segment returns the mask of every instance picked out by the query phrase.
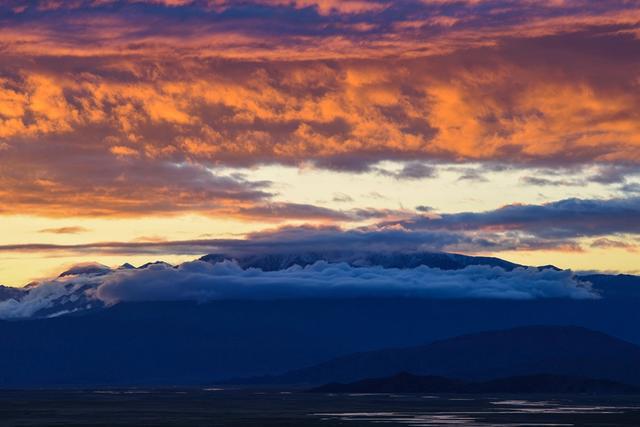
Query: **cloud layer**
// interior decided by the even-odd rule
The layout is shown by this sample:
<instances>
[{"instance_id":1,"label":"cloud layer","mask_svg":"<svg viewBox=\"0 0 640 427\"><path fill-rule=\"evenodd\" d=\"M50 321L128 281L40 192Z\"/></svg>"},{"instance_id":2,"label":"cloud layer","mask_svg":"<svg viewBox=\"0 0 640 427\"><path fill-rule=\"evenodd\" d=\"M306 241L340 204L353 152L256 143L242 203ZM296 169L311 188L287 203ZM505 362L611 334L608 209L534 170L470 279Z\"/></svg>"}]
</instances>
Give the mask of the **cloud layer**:
<instances>
[{"instance_id":1,"label":"cloud layer","mask_svg":"<svg viewBox=\"0 0 640 427\"><path fill-rule=\"evenodd\" d=\"M220 0L10 0L0 5L0 194L3 213L31 212L42 215L143 215L147 213L197 212L255 218L276 213L301 218L345 219L344 214L297 206L273 209L273 192L267 183L223 174L221 168L271 164L304 165L334 169L375 170L375 163L385 160L410 161L397 176L398 180L433 176L434 170L420 162L498 162L518 167L529 165L572 166L595 163L635 166L640 162L640 43L637 36L640 11L636 2L576 0L535 2L506 0L460 1L367 1L259 0L236 2Z\"/></svg>"},{"instance_id":2,"label":"cloud layer","mask_svg":"<svg viewBox=\"0 0 640 427\"><path fill-rule=\"evenodd\" d=\"M279 299L380 297L532 299L541 298L575 298L580 299L597 298L588 285L577 281L570 271L544 270L517 268L509 272L497 267L471 266L461 270L447 271L423 266L405 269L374 267L354 267L344 263L330 264L322 260L306 267L295 266L284 270L268 271L252 268L244 269L231 260L213 264L201 261L193 261L174 267L163 263L153 264L140 269L123 268L109 272L82 269L31 288L23 299L0 302L0 318L25 318L44 310L54 315L87 308L98 303L113 304L121 302L152 301L272 300Z\"/></svg>"},{"instance_id":3,"label":"cloud layer","mask_svg":"<svg viewBox=\"0 0 640 427\"><path fill-rule=\"evenodd\" d=\"M481 212L468 212L416 217L410 220L388 223L398 225L408 230L433 230L503 232L518 232L542 239L560 239L618 234L640 234L640 222L636 220L640 214L640 198L636 197L600 200L568 199L539 205L525 204L512 204L491 211Z\"/></svg>"},{"instance_id":4,"label":"cloud layer","mask_svg":"<svg viewBox=\"0 0 640 427\"><path fill-rule=\"evenodd\" d=\"M386 253L398 251L440 251L470 253L493 253L518 250L548 250L581 251L587 248L617 248L635 252L640 246L640 197L610 199L568 199L542 204L514 204L483 212L438 213L425 207L418 207L414 213L383 210L356 209L344 212L339 212L295 204L266 206L263 213L252 208L255 215L279 217L294 216L321 217L337 219L374 219L402 214L405 218L398 220L379 220L368 226L348 228L332 225L315 225L286 226L249 234L243 239L206 239L165 241L100 242L70 245L26 243L0 245L0 252L64 252L72 254L198 254L218 252L240 255L251 253L268 253L351 250L358 251L364 249Z\"/></svg>"}]
</instances>

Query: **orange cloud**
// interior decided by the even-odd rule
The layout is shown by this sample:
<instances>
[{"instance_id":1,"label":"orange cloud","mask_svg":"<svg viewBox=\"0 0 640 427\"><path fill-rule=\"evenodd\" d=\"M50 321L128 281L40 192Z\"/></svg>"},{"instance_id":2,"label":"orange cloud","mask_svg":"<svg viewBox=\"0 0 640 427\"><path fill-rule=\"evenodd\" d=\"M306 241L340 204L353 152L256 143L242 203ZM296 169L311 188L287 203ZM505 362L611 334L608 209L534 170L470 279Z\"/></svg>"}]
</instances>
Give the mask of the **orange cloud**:
<instances>
[{"instance_id":1,"label":"orange cloud","mask_svg":"<svg viewBox=\"0 0 640 427\"><path fill-rule=\"evenodd\" d=\"M101 214L202 211L237 215L267 213L272 194L254 183L229 181L209 172L217 168L266 164L302 165L363 171L382 160L474 161L507 163L515 167L534 164L572 166L588 163L640 163L640 42L636 35L640 9L629 2L564 1L518 2L508 0L395 2L391 1L345 1L267 0L242 3L218 1L166 1L80 0L72 2L46 1L8 3L9 9L1 7L0 94L0 185L4 212L32 211L42 214ZM255 7L278 10L273 15L253 13ZM237 10L239 18L222 10Z\"/></svg>"}]
</instances>

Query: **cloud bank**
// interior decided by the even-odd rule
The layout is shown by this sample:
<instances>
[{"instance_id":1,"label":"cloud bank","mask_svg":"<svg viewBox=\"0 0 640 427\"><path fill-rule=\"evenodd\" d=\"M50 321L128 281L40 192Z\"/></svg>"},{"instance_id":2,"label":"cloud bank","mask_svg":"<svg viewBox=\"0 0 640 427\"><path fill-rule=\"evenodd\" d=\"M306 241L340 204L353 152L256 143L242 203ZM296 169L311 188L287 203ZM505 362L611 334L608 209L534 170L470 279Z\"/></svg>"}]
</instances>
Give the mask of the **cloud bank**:
<instances>
[{"instance_id":1,"label":"cloud bank","mask_svg":"<svg viewBox=\"0 0 640 427\"><path fill-rule=\"evenodd\" d=\"M431 216L417 216L412 219L389 223L399 225L408 230L446 230L453 231L520 232L543 239L561 239L591 236L598 236L619 233L640 234L640 222L636 220L640 214L640 197L628 197L609 199L585 199L571 198L537 205L531 204L510 204L491 211L454 213Z\"/></svg>"},{"instance_id":2,"label":"cloud bank","mask_svg":"<svg viewBox=\"0 0 640 427\"><path fill-rule=\"evenodd\" d=\"M522 269L506 272L499 268L476 266L456 271L444 271L423 266L412 269L385 269L381 267L370 267L356 268L343 263L333 264L321 262L305 267L294 266L285 270L267 272L257 269L243 269L233 262L212 264L201 262L185 263L176 269L161 264L139 271L124 271L113 277L108 277L98 289L97 297L107 302L161 300L260 299L389 296L447 298L491 298L524 299L557 297L586 298L594 297L587 288L580 288L570 272L550 270Z\"/></svg>"},{"instance_id":3,"label":"cloud bank","mask_svg":"<svg viewBox=\"0 0 640 427\"><path fill-rule=\"evenodd\" d=\"M239 255L257 253L359 250L363 248L378 252L411 251L437 251L471 253L482 253L518 250L549 250L580 251L590 247L605 248L604 241L623 243L609 246L632 251L638 249L640 232L640 196L623 198L601 199L567 199L541 204L511 204L492 210L479 212L439 213L422 205L414 211L371 209L357 209L338 211L297 204L273 204L244 209L244 214L272 218L303 217L309 219L321 218L341 221L374 220L371 225L348 228L335 225L310 225L286 226L248 234L243 239L207 239L164 241L101 242L70 245L29 243L0 245L0 252L56 252L83 255L94 253L105 254L170 254L193 255L217 252Z\"/></svg>"},{"instance_id":4,"label":"cloud bank","mask_svg":"<svg viewBox=\"0 0 640 427\"><path fill-rule=\"evenodd\" d=\"M638 2L619 0L523 1L501 0L465 1L365 1L259 0L235 2L212 0L73 0L9 0L0 4L0 196L4 203L0 212L63 216L171 214L189 212L256 218L274 211L270 185L219 173L220 168L269 164L312 165L319 168L375 171L377 162L388 160L408 161L407 166L395 175L399 179L416 179L435 175L431 165L441 162L498 162L515 166L578 166L591 163L622 165L632 169L640 163L640 55ZM293 206L279 210L306 218L343 219L343 214Z\"/></svg>"},{"instance_id":5,"label":"cloud bank","mask_svg":"<svg viewBox=\"0 0 640 427\"><path fill-rule=\"evenodd\" d=\"M242 269L234 260L212 263L194 260L175 267L162 263L152 264L139 269L123 268L108 272L79 269L74 270L77 274L64 275L31 288L23 298L0 302L0 318L26 318L44 310L53 315L84 309L99 304L114 304L122 302L166 301L263 300L319 298L405 297L416 298L475 298L508 299L565 298L586 299L598 297L587 284L578 282L570 271L544 270L522 268L506 271L501 268L486 266L470 266L460 270L448 271L422 266L411 268L354 267L344 263L333 264L321 261L305 267L295 266L283 270L269 271L253 268Z\"/></svg>"}]
</instances>

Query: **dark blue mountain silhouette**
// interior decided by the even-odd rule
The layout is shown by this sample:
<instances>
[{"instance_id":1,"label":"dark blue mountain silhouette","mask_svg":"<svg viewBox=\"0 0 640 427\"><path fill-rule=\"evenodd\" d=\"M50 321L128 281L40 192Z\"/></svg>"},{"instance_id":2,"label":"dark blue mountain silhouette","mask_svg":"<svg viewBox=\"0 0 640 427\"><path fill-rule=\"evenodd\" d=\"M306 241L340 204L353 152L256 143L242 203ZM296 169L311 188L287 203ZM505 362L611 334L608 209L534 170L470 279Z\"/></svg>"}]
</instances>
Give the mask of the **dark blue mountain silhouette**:
<instances>
[{"instance_id":1,"label":"dark blue mountain silhouette","mask_svg":"<svg viewBox=\"0 0 640 427\"><path fill-rule=\"evenodd\" d=\"M326 382L349 382L366 378L390 376L398 372L474 380L485 380L503 377L538 374L542 372L557 375L599 378L640 385L640 373L636 368L640 363L640 347L604 334L579 327L557 326L531 326L505 330L476 333L438 341L426 345L404 348L394 348L353 354L307 368L292 371L276 377L257 379L255 382L289 384L310 384Z\"/></svg>"},{"instance_id":2,"label":"dark blue mountain silhouette","mask_svg":"<svg viewBox=\"0 0 640 427\"><path fill-rule=\"evenodd\" d=\"M320 251L316 252L288 253L271 253L235 256L231 256L223 254L209 254L199 259L206 262L218 262L228 259L234 259L244 268L257 268L267 271L273 271L285 269L295 265L304 266L310 265L318 261L337 262L345 262L355 267L370 266L381 266L385 268L414 268L422 265L443 270L456 270L472 265L486 265L500 267L508 271L524 266L494 257L480 257L440 252L387 252ZM553 266L546 266L541 268L557 268Z\"/></svg>"},{"instance_id":3,"label":"dark blue mountain silhouette","mask_svg":"<svg viewBox=\"0 0 640 427\"><path fill-rule=\"evenodd\" d=\"M122 303L112 307L97 306L87 311L85 299L64 298L64 305L43 308L38 316L44 316L64 310L72 311L81 303L84 310L57 318L0 322L0 387L94 384L118 385L149 384L198 384L235 378L275 374L316 364L348 354L385 348L414 346L463 334L535 324L548 325L576 325L601 331L640 344L638 298L640 294L640 276L592 274L577 277L590 281L603 298L598 300L547 299L530 301L466 299L448 300L390 298L269 301L217 301L201 304L186 302ZM497 258L426 252L376 254L372 253L332 252L328 253L275 254L235 257L242 266L274 270L313 263L319 260L347 262L356 266L379 265L384 267L409 268L421 265L450 270L478 264L512 269L520 266ZM23 289L0 288L0 300L18 297L39 284L33 284ZM331 379L329 374L315 378L290 378L286 380L321 382L358 379L337 376ZM86 273L103 274L104 266L86 265L66 274ZM393 374L406 369L399 368L380 373L362 372L365 377ZM224 255L208 255L202 260L212 262L232 258ZM585 354L592 354L604 345L595 345L583 347Z\"/></svg>"},{"instance_id":4,"label":"dark blue mountain silhouette","mask_svg":"<svg viewBox=\"0 0 640 427\"><path fill-rule=\"evenodd\" d=\"M534 324L574 324L597 329L640 344L640 313L635 300L535 300L531 301L382 299L368 299L257 301L220 301L200 304L188 302L125 303L101 310L47 319L0 321L0 387L47 386L108 384L117 385L153 384L202 384L232 378L272 374L312 365L351 353L391 347L406 347L467 333ZM585 348L585 352L600 351L602 344L592 348ZM328 376L317 381L323 383L333 380Z\"/></svg>"},{"instance_id":5,"label":"dark blue mountain silhouette","mask_svg":"<svg viewBox=\"0 0 640 427\"><path fill-rule=\"evenodd\" d=\"M593 285L593 289L602 295L607 298L620 298L624 299L629 298L640 298L640 276L623 274L614 275L606 274L582 274L584 275L578 275L579 280L588 281Z\"/></svg>"}]
</instances>

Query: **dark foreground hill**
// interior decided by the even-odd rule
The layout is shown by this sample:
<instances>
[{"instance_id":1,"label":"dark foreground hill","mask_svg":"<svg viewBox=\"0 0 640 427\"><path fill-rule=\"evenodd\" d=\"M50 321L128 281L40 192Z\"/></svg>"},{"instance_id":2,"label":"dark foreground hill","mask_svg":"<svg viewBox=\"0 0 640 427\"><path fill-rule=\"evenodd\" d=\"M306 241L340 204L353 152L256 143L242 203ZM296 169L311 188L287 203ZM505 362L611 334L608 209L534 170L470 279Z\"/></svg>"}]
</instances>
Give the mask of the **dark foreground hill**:
<instances>
[{"instance_id":1,"label":"dark foreground hill","mask_svg":"<svg viewBox=\"0 0 640 427\"><path fill-rule=\"evenodd\" d=\"M328 384L310 390L310 392L327 393L467 393L475 394L490 393L530 393L561 394L565 393L578 394L582 393L595 394L635 394L640 393L640 387L630 385L614 381L561 375L541 374L501 378L487 381L467 382L459 380L436 376L422 376L405 373L401 373L390 377L367 379L347 384L337 383Z\"/></svg>"},{"instance_id":2,"label":"dark foreground hill","mask_svg":"<svg viewBox=\"0 0 640 427\"><path fill-rule=\"evenodd\" d=\"M206 384L231 378L274 374L313 365L348 354L384 348L414 346L463 334L535 324L574 324L598 330L640 344L640 313L636 300L581 300L553 299L524 301L502 300L377 299L294 300L280 301L220 301L200 304L189 302L122 303L104 310L77 313L55 318L0 322L0 387L84 385L129 385ZM314 379L313 384L389 375L407 370L401 368L379 373L367 371L357 378L320 375ZM584 348L587 355L610 347L599 341ZM488 347L484 351L487 357L501 349ZM500 377L511 374L496 365Z\"/></svg>"},{"instance_id":3,"label":"dark foreground hill","mask_svg":"<svg viewBox=\"0 0 640 427\"><path fill-rule=\"evenodd\" d=\"M307 368L292 371L276 377L256 379L255 382L289 384L314 384L330 382L349 382L361 379L389 376L398 372L474 380L487 380L501 377L530 375L542 372L558 375L600 378L640 385L640 347L601 333L578 327L554 326L533 326L472 334L434 342L426 345L404 348L394 348L353 354Z\"/></svg>"}]
</instances>

